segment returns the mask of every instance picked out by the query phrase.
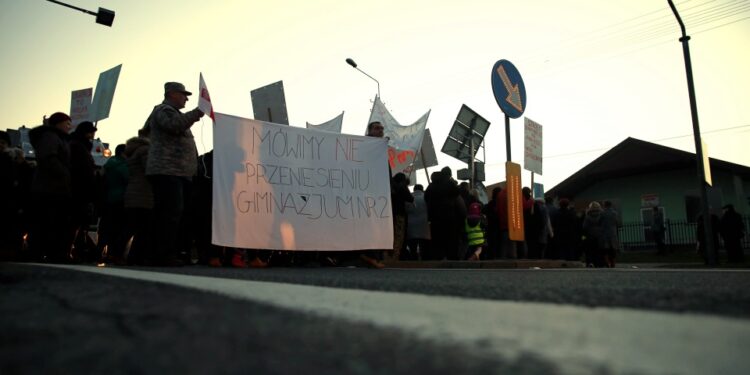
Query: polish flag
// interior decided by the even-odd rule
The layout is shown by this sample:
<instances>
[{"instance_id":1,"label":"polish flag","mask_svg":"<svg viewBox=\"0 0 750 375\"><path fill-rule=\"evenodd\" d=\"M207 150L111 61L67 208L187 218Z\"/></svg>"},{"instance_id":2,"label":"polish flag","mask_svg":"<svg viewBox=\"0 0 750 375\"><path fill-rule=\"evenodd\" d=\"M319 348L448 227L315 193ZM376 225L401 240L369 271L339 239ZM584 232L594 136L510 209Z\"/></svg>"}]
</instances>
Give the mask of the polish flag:
<instances>
[{"instance_id":1,"label":"polish flag","mask_svg":"<svg viewBox=\"0 0 750 375\"><path fill-rule=\"evenodd\" d=\"M210 96L204 80L201 72L200 74L199 85L199 98L198 107L204 114L208 114L211 119L215 121L215 118Z\"/></svg>"}]
</instances>

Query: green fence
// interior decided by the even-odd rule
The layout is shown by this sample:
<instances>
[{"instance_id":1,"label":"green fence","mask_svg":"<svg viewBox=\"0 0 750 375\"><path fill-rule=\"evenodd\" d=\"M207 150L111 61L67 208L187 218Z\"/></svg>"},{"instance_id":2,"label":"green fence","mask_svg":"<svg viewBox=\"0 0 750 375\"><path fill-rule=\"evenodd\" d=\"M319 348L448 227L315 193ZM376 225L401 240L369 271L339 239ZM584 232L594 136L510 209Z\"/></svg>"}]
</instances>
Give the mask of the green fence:
<instances>
[{"instance_id":1,"label":"green fence","mask_svg":"<svg viewBox=\"0 0 750 375\"><path fill-rule=\"evenodd\" d=\"M634 250L648 248L654 248L655 245L650 227L639 222L624 223L619 229L619 238L622 250ZM675 247L694 247L697 241L696 232L697 223L691 223L684 220L665 220L665 242L668 246ZM742 241L743 248L750 248L750 216L745 216L743 219L745 230L745 235ZM719 245L724 247L720 237Z\"/></svg>"}]
</instances>

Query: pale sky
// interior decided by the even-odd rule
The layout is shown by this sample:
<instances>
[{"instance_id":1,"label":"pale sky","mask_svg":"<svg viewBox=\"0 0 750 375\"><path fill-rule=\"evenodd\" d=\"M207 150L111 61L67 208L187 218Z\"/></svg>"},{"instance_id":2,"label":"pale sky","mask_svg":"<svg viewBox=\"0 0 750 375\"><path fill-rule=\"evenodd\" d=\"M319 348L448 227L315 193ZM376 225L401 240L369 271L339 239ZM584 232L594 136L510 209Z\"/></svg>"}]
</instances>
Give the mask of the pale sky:
<instances>
[{"instance_id":1,"label":"pale sky","mask_svg":"<svg viewBox=\"0 0 750 375\"><path fill-rule=\"evenodd\" d=\"M439 151L462 104L468 105L492 123L486 138L487 185L504 179L505 146L504 117L493 96L490 77L493 64L501 58L513 62L524 79L528 99L525 115L544 126L544 174L535 178L549 189L629 136L694 153L689 102L679 27L666 0L415 1L301 0L256 1L204 0L67 0L72 5L96 11L99 6L117 12L112 28L96 24L92 16L42 0L0 0L0 101L6 104L3 128L39 125L43 116L58 111L69 112L71 91L95 86L100 72L123 63L109 118L99 122L98 136L113 147L135 135L154 106L163 99L163 83L178 80L197 93L199 73L203 73L217 112L252 118L251 90L283 79L290 123L304 128L305 122L322 123L345 111L343 133L363 135L377 87L374 82L344 62L352 57L363 70L380 81L382 100L401 124L409 124L431 109L428 123L441 166L449 165L455 170L466 166ZM711 157L750 166L750 0L680 0L676 2L691 38L690 45L701 129ZM511 120L512 160L523 165L523 118ZM192 128L200 153L212 149L211 121L206 117ZM418 183L426 183L423 171L417 171ZM194 95L186 110L198 106Z\"/></svg>"}]
</instances>

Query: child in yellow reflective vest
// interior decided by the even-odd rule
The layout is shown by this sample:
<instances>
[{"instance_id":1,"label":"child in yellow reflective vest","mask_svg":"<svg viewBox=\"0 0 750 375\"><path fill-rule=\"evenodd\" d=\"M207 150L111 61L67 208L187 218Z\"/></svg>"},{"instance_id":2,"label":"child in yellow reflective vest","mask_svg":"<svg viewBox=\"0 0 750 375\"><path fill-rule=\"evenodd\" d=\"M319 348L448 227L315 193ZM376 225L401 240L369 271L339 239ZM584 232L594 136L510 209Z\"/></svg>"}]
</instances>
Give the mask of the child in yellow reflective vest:
<instances>
[{"instance_id":1,"label":"child in yellow reflective vest","mask_svg":"<svg viewBox=\"0 0 750 375\"><path fill-rule=\"evenodd\" d=\"M466 260L479 260L485 243L484 225L485 225L481 211L482 207L480 203L471 203L468 209L467 218L465 221L465 234L466 232L468 246L466 254Z\"/></svg>"}]
</instances>

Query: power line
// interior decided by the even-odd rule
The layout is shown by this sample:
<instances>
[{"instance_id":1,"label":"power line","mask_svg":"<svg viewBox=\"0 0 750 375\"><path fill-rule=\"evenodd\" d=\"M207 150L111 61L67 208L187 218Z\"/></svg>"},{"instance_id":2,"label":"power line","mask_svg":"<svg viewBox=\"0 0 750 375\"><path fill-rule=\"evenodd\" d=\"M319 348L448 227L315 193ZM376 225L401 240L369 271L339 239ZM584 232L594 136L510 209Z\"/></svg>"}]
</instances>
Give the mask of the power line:
<instances>
[{"instance_id":1,"label":"power line","mask_svg":"<svg viewBox=\"0 0 750 375\"><path fill-rule=\"evenodd\" d=\"M606 151L611 149L613 147L604 147L602 148L592 149L568 153L547 156L543 156L544 160L550 159L561 158L596 152ZM704 135L722 132L726 131L746 128L750 128L750 124L746 125L743 125L725 128L717 129L701 132L701 135ZM646 141L653 143L669 140L677 139L682 138L693 137L692 133L687 135L684 135L667 137L658 139L648 140ZM504 162L500 163L487 163L486 166L488 167L492 166L503 165Z\"/></svg>"},{"instance_id":2,"label":"power line","mask_svg":"<svg viewBox=\"0 0 750 375\"><path fill-rule=\"evenodd\" d=\"M615 38L614 35L633 31L631 27L608 33L613 37L598 36L591 40L580 43L567 43L571 47L579 47L588 46L587 50L592 52L586 57L573 60L566 59L564 54L557 56L561 60L569 61L562 64L556 64L552 70L546 69L545 75L555 72L565 71L571 68L596 59L617 57L670 42L665 41L649 45L642 48L632 49L611 56L607 55L622 49L624 47L606 48L601 48L601 44L614 45L613 41L618 38L628 44L625 48L642 44L651 40L676 36L674 22L670 13L659 18L671 18L663 24L645 28L637 31L637 34L633 35L624 34ZM705 10L696 11L685 17L687 22L692 29L690 34L697 34L746 20L748 17L734 20L715 26L711 24L746 13L750 10L750 3L743 0L738 2L723 5ZM704 2L687 9L696 9L714 1ZM536 60L537 56L521 59L521 61L531 62ZM637 38L635 35L644 35L648 37ZM553 50L562 47L558 44ZM707 25L707 28L700 28ZM632 19L638 19L640 16ZM646 15L655 13L651 12Z\"/></svg>"},{"instance_id":3,"label":"power line","mask_svg":"<svg viewBox=\"0 0 750 375\"><path fill-rule=\"evenodd\" d=\"M603 148L593 149L569 153L548 156L544 156L544 159L550 159L566 157L589 153L603 151L611 149L611 147ZM746 128L750 127L750 124L746 125L743 125L726 128L716 129L714 130L701 132L701 135L705 135L710 134L732 130ZM652 143L676 139L689 137L693 137L692 133L687 135L684 135L667 137L658 139L649 140L647 141Z\"/></svg>"},{"instance_id":4,"label":"power line","mask_svg":"<svg viewBox=\"0 0 750 375\"><path fill-rule=\"evenodd\" d=\"M641 32L649 29L653 27L650 23L660 22L664 20L667 20L663 22L672 22L672 14L666 6L662 8L634 17L616 24L579 34L562 42L557 42L549 46L551 48L541 48L541 51L546 51L530 55L528 57L519 59L520 62L532 60L536 60L540 56L548 55L549 49L556 50L565 50L578 47L594 45L599 45L621 36L626 36L635 31ZM628 24L643 18L656 14L657 13L664 13L656 18L618 28L617 26ZM688 10L699 8L716 1L717 0L710 0L688 8ZM680 4L687 3L687 1Z\"/></svg>"},{"instance_id":5,"label":"power line","mask_svg":"<svg viewBox=\"0 0 750 375\"><path fill-rule=\"evenodd\" d=\"M640 48L625 50L624 52L613 54L601 53L595 54L585 58L581 58L564 64L556 64L554 69L547 69L539 76L544 76L569 70L577 66L583 65L596 60L606 60L641 51L672 42L671 39L650 44ZM750 19L750 16L749 16L718 25L690 32L691 35L695 35L699 34ZM532 68L529 76L535 76L534 70ZM612 51L623 50L619 48ZM702 23L698 26L702 26L706 23ZM729 18L727 17L723 17L719 19ZM648 40L656 39L654 38L649 38Z\"/></svg>"},{"instance_id":6,"label":"power line","mask_svg":"<svg viewBox=\"0 0 750 375\"><path fill-rule=\"evenodd\" d=\"M686 26L693 28L709 23L720 21L724 19L733 17L746 12L750 10L750 3L737 3L733 5L726 5L730 9L722 9L722 7L718 7L705 12L704 14L688 16L685 18ZM673 19L671 22L666 22L656 28L638 33L630 36L629 40L638 39L642 41L674 34L675 26Z\"/></svg>"},{"instance_id":7,"label":"power line","mask_svg":"<svg viewBox=\"0 0 750 375\"><path fill-rule=\"evenodd\" d=\"M573 36L567 39L550 44L551 49L557 49L561 50L570 47L591 41L595 42L598 40L604 41L608 39L608 35L616 34L622 32L632 29L644 23L639 23L619 29L616 29L619 25L624 25L656 13L668 13L658 18L663 18L670 15L667 8L662 7L653 11L610 25L600 28L580 33ZM517 60L521 62L535 59L540 56L544 56L548 52L538 52ZM616 30L606 33L601 33L614 28ZM703 5L717 0L711 0L699 5ZM541 48L536 50L547 51L547 48ZM692 1L688 0L679 4L681 5ZM652 22L652 20L646 22Z\"/></svg>"}]
</instances>

